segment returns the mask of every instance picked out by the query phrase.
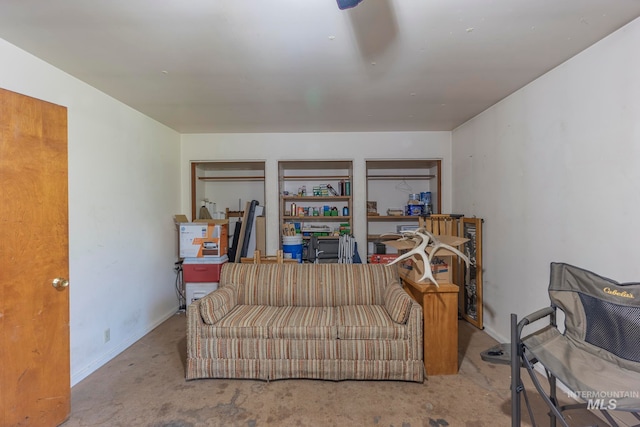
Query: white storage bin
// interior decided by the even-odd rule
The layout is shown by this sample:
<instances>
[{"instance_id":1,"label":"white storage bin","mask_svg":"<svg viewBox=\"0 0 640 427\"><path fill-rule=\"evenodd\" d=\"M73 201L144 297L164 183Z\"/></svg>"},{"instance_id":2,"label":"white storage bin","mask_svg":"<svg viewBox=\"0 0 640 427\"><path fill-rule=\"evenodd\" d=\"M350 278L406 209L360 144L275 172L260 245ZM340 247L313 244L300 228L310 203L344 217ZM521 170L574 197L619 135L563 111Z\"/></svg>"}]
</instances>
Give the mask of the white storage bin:
<instances>
[{"instance_id":1,"label":"white storage bin","mask_svg":"<svg viewBox=\"0 0 640 427\"><path fill-rule=\"evenodd\" d=\"M185 283L186 291L186 304L188 305L214 291L218 288L218 282L196 282L190 283Z\"/></svg>"}]
</instances>

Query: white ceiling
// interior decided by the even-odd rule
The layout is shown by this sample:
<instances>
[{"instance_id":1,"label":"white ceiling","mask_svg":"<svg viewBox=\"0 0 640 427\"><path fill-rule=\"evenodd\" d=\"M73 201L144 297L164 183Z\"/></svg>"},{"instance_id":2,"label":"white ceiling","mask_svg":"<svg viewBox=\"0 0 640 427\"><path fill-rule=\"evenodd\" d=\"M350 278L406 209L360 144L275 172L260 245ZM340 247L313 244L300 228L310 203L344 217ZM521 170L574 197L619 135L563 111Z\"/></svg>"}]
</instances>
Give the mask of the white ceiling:
<instances>
[{"instance_id":1,"label":"white ceiling","mask_svg":"<svg viewBox=\"0 0 640 427\"><path fill-rule=\"evenodd\" d=\"M181 133L451 130L600 39L640 16L640 0L365 0L353 10L339 10L334 0L0 0L0 37L33 54Z\"/></svg>"}]
</instances>

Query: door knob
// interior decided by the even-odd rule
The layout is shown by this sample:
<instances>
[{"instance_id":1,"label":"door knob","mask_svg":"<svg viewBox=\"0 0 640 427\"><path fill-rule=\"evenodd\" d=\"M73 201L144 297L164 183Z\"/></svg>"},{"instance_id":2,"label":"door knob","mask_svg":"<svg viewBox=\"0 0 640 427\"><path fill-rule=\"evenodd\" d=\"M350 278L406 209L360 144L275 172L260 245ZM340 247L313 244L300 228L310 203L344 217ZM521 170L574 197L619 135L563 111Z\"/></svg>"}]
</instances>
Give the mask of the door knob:
<instances>
[{"instance_id":1,"label":"door knob","mask_svg":"<svg viewBox=\"0 0 640 427\"><path fill-rule=\"evenodd\" d=\"M52 282L52 286L58 290L63 290L69 286L69 282L68 280L64 278L58 277L59 278L55 278Z\"/></svg>"}]
</instances>

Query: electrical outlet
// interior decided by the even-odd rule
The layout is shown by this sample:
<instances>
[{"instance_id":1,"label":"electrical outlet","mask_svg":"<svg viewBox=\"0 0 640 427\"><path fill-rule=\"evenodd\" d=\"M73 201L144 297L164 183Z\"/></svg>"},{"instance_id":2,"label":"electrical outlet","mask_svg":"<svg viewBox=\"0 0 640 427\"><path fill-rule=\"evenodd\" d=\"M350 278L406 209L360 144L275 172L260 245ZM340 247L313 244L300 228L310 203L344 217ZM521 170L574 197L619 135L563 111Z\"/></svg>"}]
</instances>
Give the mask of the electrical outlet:
<instances>
[{"instance_id":1,"label":"electrical outlet","mask_svg":"<svg viewBox=\"0 0 640 427\"><path fill-rule=\"evenodd\" d=\"M106 343L110 341L110 328L109 328L104 331L104 343Z\"/></svg>"}]
</instances>

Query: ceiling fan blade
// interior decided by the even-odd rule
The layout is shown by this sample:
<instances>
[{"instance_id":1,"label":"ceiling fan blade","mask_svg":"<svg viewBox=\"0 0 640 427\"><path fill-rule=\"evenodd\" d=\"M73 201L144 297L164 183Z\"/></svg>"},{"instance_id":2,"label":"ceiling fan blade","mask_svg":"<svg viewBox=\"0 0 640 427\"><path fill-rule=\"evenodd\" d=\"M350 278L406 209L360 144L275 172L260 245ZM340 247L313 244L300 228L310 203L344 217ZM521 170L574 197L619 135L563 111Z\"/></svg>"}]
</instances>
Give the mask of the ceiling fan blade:
<instances>
[{"instance_id":1,"label":"ceiling fan blade","mask_svg":"<svg viewBox=\"0 0 640 427\"><path fill-rule=\"evenodd\" d=\"M357 6L362 0L337 0L337 3L340 10L343 10Z\"/></svg>"}]
</instances>

